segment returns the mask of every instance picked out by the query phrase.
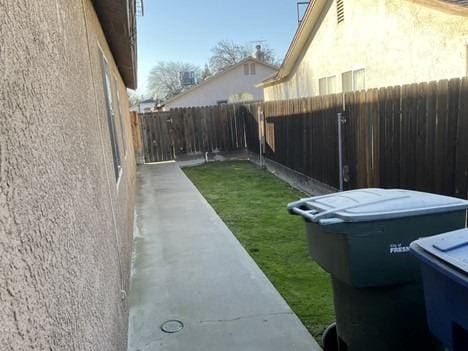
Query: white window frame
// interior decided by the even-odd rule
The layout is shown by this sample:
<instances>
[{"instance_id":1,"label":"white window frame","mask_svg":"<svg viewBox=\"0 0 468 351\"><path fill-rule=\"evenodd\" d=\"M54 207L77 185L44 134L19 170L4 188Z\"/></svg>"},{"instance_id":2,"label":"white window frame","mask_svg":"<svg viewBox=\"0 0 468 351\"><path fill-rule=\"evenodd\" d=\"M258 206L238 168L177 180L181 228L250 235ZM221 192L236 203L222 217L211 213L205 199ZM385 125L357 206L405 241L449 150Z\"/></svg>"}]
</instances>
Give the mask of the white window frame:
<instances>
[{"instance_id":1,"label":"white window frame","mask_svg":"<svg viewBox=\"0 0 468 351\"><path fill-rule=\"evenodd\" d=\"M253 61L251 64L250 62L250 75L256 75L256 65Z\"/></svg>"},{"instance_id":2,"label":"white window frame","mask_svg":"<svg viewBox=\"0 0 468 351\"><path fill-rule=\"evenodd\" d=\"M341 76L341 87L342 92L350 92L357 91L356 86L356 81L355 77L356 73L363 71L364 77L364 87L358 90L365 90L366 88L366 69L364 68L359 68L357 69L349 70L342 73ZM351 73L351 90L349 90L345 91L343 81L343 75L348 74Z\"/></svg>"},{"instance_id":3,"label":"white window frame","mask_svg":"<svg viewBox=\"0 0 468 351\"><path fill-rule=\"evenodd\" d=\"M116 181L116 185L118 188L123 172L123 167L122 158L120 153L118 135L115 120L115 114L113 104L111 74L109 68L109 62L99 44L98 43L98 48L100 56L101 66L101 71L104 95L109 132L109 136L111 144L112 154L112 159L115 179Z\"/></svg>"},{"instance_id":4,"label":"white window frame","mask_svg":"<svg viewBox=\"0 0 468 351\"><path fill-rule=\"evenodd\" d=\"M121 107L120 95L117 83L117 78L115 74L114 73L113 79L114 77L114 85L116 97L116 101L119 121L121 133L122 145L124 154L124 158L126 161L128 155L127 144L125 136L123 118Z\"/></svg>"},{"instance_id":5,"label":"white window frame","mask_svg":"<svg viewBox=\"0 0 468 351\"><path fill-rule=\"evenodd\" d=\"M466 43L465 46L465 55L466 65L466 69L465 76L467 76L468 78L468 43Z\"/></svg>"},{"instance_id":6,"label":"white window frame","mask_svg":"<svg viewBox=\"0 0 468 351\"><path fill-rule=\"evenodd\" d=\"M320 78L318 81L319 86L318 91L320 96L328 95L337 93L336 88L336 75L331 75L333 76L328 76ZM325 82L325 91L323 92L320 91L320 83L321 81ZM333 78L334 82L334 87L333 91L331 91L330 86L331 85L330 83Z\"/></svg>"}]
</instances>

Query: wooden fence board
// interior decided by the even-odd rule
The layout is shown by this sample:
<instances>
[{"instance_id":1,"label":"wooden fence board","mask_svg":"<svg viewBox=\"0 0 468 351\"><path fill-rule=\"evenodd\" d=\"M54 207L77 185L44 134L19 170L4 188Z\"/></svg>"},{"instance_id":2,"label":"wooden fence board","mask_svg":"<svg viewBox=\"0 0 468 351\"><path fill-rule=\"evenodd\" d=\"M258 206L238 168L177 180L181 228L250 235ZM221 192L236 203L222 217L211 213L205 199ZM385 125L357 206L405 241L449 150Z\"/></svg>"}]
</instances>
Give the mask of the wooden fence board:
<instances>
[{"instance_id":1,"label":"wooden fence board","mask_svg":"<svg viewBox=\"0 0 468 351\"><path fill-rule=\"evenodd\" d=\"M460 79L453 79L448 82L447 131L446 141L447 145L447 155L445 159L445 166L443 176L444 181L443 184L443 193L449 195L455 194L455 171L454 173L455 166L456 152L457 130L460 91Z\"/></svg>"},{"instance_id":2,"label":"wooden fence board","mask_svg":"<svg viewBox=\"0 0 468 351\"><path fill-rule=\"evenodd\" d=\"M460 85L459 104L458 109L456 147L454 181L454 195L466 199L468 198L468 119L468 77L462 79Z\"/></svg>"}]
</instances>

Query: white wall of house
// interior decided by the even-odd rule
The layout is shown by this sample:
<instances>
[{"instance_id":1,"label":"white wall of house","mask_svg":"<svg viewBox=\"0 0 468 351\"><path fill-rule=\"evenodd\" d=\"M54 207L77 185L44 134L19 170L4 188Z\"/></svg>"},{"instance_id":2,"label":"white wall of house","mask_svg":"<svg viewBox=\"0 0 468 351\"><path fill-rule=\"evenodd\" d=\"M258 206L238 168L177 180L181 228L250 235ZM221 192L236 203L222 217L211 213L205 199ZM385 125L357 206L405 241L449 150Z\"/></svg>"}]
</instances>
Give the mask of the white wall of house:
<instances>
[{"instance_id":1,"label":"white wall of house","mask_svg":"<svg viewBox=\"0 0 468 351\"><path fill-rule=\"evenodd\" d=\"M333 0L327 5L321 18L321 23L309 39L308 47L287 80L265 88L265 101L278 100L319 95L319 78L335 77L335 87L330 93L342 91L342 72L364 69L364 89L467 76L468 62L468 17L451 13L406 0L344 0L344 22L337 23L337 0ZM362 83L357 86L362 87Z\"/></svg>"},{"instance_id":2,"label":"white wall of house","mask_svg":"<svg viewBox=\"0 0 468 351\"><path fill-rule=\"evenodd\" d=\"M254 61L248 61L249 69L249 73L247 76L244 71L244 64L241 64L237 67L225 73L222 73L196 86L173 100L169 100L165 105L164 110L168 110L172 108L183 107L205 106L216 105L222 101L227 101L235 95L243 94L245 96L250 95L252 100L264 100L263 89L254 86L272 75L277 71L273 68ZM251 64L255 64L255 72L250 71Z\"/></svg>"},{"instance_id":3,"label":"white wall of house","mask_svg":"<svg viewBox=\"0 0 468 351\"><path fill-rule=\"evenodd\" d=\"M157 102L143 102L139 104L139 112L141 113L146 112L150 112L154 110L156 103Z\"/></svg>"},{"instance_id":4,"label":"white wall of house","mask_svg":"<svg viewBox=\"0 0 468 351\"><path fill-rule=\"evenodd\" d=\"M156 102L154 101L152 102L142 102L136 105L130 107L130 111L133 112L143 113L146 112L150 112L154 111L156 106Z\"/></svg>"}]
</instances>

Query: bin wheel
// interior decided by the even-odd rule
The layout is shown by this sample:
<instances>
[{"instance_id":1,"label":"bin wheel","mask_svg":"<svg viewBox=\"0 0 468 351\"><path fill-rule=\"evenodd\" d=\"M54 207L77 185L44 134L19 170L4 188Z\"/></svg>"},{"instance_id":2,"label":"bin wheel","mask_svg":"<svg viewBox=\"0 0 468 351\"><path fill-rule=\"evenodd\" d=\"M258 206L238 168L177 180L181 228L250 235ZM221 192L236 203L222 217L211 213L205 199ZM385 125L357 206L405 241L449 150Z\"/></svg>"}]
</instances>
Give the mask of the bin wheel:
<instances>
[{"instance_id":1,"label":"bin wheel","mask_svg":"<svg viewBox=\"0 0 468 351\"><path fill-rule=\"evenodd\" d=\"M324 351L339 351L336 323L332 323L331 325L327 327L322 336L322 342L324 349Z\"/></svg>"}]
</instances>

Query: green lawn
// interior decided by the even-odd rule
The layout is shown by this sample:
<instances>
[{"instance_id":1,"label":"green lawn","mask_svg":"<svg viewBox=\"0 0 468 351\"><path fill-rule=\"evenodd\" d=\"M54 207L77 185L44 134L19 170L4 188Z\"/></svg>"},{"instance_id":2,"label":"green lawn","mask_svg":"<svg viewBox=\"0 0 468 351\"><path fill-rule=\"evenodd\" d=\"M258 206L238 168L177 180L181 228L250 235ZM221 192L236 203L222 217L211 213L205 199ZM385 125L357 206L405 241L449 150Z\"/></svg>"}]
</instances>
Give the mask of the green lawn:
<instances>
[{"instance_id":1,"label":"green lawn","mask_svg":"<svg viewBox=\"0 0 468 351\"><path fill-rule=\"evenodd\" d=\"M309 258L305 233L304 221L299 217L289 215L286 209L287 203L306 196L274 176L246 161L237 162L217 162L195 167L187 168L183 170L232 231L272 282L314 337L319 338L324 330L334 319L331 285L327 274Z\"/></svg>"}]
</instances>

